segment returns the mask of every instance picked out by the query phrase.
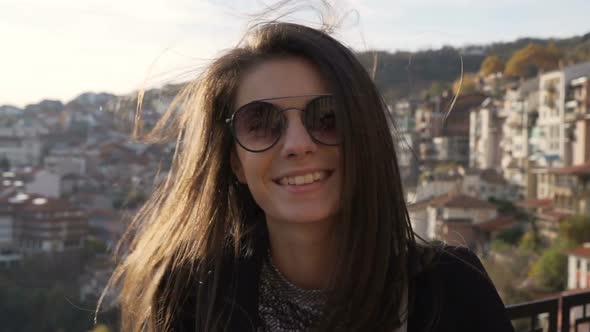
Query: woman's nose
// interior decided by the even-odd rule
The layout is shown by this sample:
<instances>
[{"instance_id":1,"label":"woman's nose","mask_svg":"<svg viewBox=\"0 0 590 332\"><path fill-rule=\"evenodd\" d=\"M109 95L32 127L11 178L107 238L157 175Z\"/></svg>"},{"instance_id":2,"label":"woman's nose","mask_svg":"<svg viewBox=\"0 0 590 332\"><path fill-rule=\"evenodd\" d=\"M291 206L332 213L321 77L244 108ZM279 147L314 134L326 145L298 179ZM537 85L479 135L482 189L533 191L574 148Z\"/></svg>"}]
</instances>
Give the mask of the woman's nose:
<instances>
[{"instance_id":1,"label":"woman's nose","mask_svg":"<svg viewBox=\"0 0 590 332\"><path fill-rule=\"evenodd\" d=\"M283 141L281 145L282 149L281 153L286 157L301 156L317 151L317 145L316 143L309 134L303 123L303 115L301 110L291 109L291 110L287 110L283 113L285 117L286 123L282 140Z\"/></svg>"}]
</instances>

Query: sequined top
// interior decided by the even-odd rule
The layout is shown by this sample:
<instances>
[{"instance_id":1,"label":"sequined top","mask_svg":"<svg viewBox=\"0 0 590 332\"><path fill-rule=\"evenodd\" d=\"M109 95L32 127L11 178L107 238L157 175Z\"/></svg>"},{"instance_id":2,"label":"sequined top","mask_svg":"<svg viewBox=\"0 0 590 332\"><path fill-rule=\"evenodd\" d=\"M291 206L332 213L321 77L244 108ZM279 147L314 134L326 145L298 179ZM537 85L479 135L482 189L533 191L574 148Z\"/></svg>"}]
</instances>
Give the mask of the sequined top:
<instances>
[{"instance_id":1,"label":"sequined top","mask_svg":"<svg viewBox=\"0 0 590 332\"><path fill-rule=\"evenodd\" d=\"M258 329L258 332L295 332L310 331L321 315L323 307L326 301L327 295L326 291L322 290L307 290L299 288L286 279L286 278L276 267L272 262L269 254L264 261L261 269L258 308L262 324ZM407 332L407 322L395 332ZM407 292L404 297L403 308L407 305Z\"/></svg>"},{"instance_id":2,"label":"sequined top","mask_svg":"<svg viewBox=\"0 0 590 332\"><path fill-rule=\"evenodd\" d=\"M259 295L259 314L263 325L257 330L263 332L292 332L309 331L320 316L324 305L326 301L326 292L322 290L307 290L299 288L287 280L276 267L272 262L272 258L268 257L263 263L260 276Z\"/></svg>"}]
</instances>

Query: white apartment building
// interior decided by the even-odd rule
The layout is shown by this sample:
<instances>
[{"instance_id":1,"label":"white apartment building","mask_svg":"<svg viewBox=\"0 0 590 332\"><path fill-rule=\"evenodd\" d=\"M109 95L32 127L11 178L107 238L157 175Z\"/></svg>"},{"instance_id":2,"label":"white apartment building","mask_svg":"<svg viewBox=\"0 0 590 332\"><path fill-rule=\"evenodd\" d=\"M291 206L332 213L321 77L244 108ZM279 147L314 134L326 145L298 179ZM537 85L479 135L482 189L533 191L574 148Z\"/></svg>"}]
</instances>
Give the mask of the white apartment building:
<instances>
[{"instance_id":1,"label":"white apartment building","mask_svg":"<svg viewBox=\"0 0 590 332\"><path fill-rule=\"evenodd\" d=\"M27 180L24 185L26 193L41 195L47 197L56 198L60 197L61 193L61 177L53 172L43 169L39 169L32 172Z\"/></svg>"},{"instance_id":2,"label":"white apartment building","mask_svg":"<svg viewBox=\"0 0 590 332\"><path fill-rule=\"evenodd\" d=\"M416 141L416 132L415 117L414 113L415 107L414 103L406 100L397 102L390 110L390 113L395 125L394 137L396 138L396 146L398 165L399 165L402 179L408 183L414 183L417 176L417 156L415 152L417 146Z\"/></svg>"},{"instance_id":3,"label":"white apartment building","mask_svg":"<svg viewBox=\"0 0 590 332\"><path fill-rule=\"evenodd\" d=\"M568 86L572 80L590 75L590 62L586 62L566 67L560 70L552 71L541 75L539 81L539 115L534 134L530 142L536 146L536 155L534 156L538 166L546 167L567 166L572 164L572 155L570 146L571 142L570 133L572 124L566 120L566 97Z\"/></svg>"},{"instance_id":4,"label":"white apartment building","mask_svg":"<svg viewBox=\"0 0 590 332\"><path fill-rule=\"evenodd\" d=\"M571 250L568 254L568 261L567 288L568 290L590 288L590 243L584 243L584 244Z\"/></svg>"},{"instance_id":5,"label":"white apartment building","mask_svg":"<svg viewBox=\"0 0 590 332\"><path fill-rule=\"evenodd\" d=\"M86 159L81 150L77 149L67 149L54 149L44 158L43 163L46 169L53 173L63 177L64 175L73 174L82 176L86 174Z\"/></svg>"},{"instance_id":6,"label":"white apartment building","mask_svg":"<svg viewBox=\"0 0 590 332\"><path fill-rule=\"evenodd\" d=\"M6 158L12 166L38 165L40 163L42 148L42 142L39 136L47 133L47 129L36 122L23 118L18 119L11 119L8 121L0 121L0 159Z\"/></svg>"},{"instance_id":7,"label":"white apartment building","mask_svg":"<svg viewBox=\"0 0 590 332\"><path fill-rule=\"evenodd\" d=\"M507 89L504 98L503 108L506 115L506 120L502 127L502 138L500 145L502 150L501 165L501 170L504 177L509 183L517 185L521 189L521 193L526 194L528 187L529 161L528 159L530 151L529 146L529 132L528 128L535 123L538 112L538 91L539 81L537 77L523 82Z\"/></svg>"},{"instance_id":8,"label":"white apartment building","mask_svg":"<svg viewBox=\"0 0 590 332\"><path fill-rule=\"evenodd\" d=\"M499 169L502 156L500 146L502 135L501 129L504 121L499 102L487 97L480 107L471 111L469 125L469 168L488 169L492 168Z\"/></svg>"}]
</instances>

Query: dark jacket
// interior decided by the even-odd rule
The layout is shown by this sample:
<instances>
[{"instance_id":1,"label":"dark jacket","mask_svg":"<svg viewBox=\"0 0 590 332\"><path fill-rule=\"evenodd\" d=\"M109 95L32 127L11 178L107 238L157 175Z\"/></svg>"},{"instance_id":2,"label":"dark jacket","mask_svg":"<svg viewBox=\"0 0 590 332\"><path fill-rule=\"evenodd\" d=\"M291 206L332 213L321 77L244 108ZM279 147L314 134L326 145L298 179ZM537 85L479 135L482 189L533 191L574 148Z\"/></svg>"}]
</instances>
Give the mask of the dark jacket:
<instances>
[{"instance_id":1,"label":"dark jacket","mask_svg":"<svg viewBox=\"0 0 590 332\"><path fill-rule=\"evenodd\" d=\"M513 332L514 330L506 313L504 305L478 257L466 248L448 246L437 250L431 262L415 274L410 290L414 295L414 301L410 305L410 312L408 324L408 332L424 332L428 331L439 332ZM260 265L253 260L242 262L237 270L236 287L236 303L233 307L228 331L254 331L258 323L258 274ZM194 332L194 300L189 297L174 327L177 332Z\"/></svg>"}]
</instances>

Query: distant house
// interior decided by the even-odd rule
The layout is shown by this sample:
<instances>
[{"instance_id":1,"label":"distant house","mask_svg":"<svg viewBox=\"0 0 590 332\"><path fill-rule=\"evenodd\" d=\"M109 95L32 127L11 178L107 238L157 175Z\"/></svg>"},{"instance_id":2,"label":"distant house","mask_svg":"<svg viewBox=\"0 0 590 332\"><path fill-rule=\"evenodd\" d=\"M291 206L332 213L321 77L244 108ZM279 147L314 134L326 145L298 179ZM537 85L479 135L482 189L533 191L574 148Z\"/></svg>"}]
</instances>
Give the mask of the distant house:
<instances>
[{"instance_id":1,"label":"distant house","mask_svg":"<svg viewBox=\"0 0 590 332\"><path fill-rule=\"evenodd\" d=\"M16 249L16 228L14 215L10 205L4 204L0 201L0 268L10 267L21 261L22 256Z\"/></svg>"},{"instance_id":2,"label":"distant house","mask_svg":"<svg viewBox=\"0 0 590 332\"><path fill-rule=\"evenodd\" d=\"M542 74L539 83L540 90L539 95L539 116L533 131L539 133L532 142L534 147L539 153L539 157L548 157L555 158L555 164L543 166L564 166L572 164L571 137L570 133L576 124L576 120L581 113L576 114L576 105L568 102L576 100L574 91L580 86L583 87L583 82L578 82L577 79L590 75L590 62L584 62Z\"/></svg>"},{"instance_id":3,"label":"distant house","mask_svg":"<svg viewBox=\"0 0 590 332\"><path fill-rule=\"evenodd\" d=\"M539 91L539 78L533 78L528 80L508 85L505 92L503 100L503 111L506 117L502 127L502 132L500 144L502 157L501 158L501 171L504 177L509 183L517 185L521 194L525 197L532 188L529 182L530 164L529 157L531 153L530 148L530 136L529 129L534 125L538 115Z\"/></svg>"},{"instance_id":4,"label":"distant house","mask_svg":"<svg viewBox=\"0 0 590 332\"><path fill-rule=\"evenodd\" d=\"M491 198L507 200L514 200L518 199L519 193L515 186L508 183L500 173L493 169L487 169L481 170L475 169L471 169L466 171L463 178L462 189L465 194L472 196L477 197L483 200L488 200Z\"/></svg>"},{"instance_id":5,"label":"distant house","mask_svg":"<svg viewBox=\"0 0 590 332\"><path fill-rule=\"evenodd\" d=\"M25 192L32 194L36 194L44 196L56 198L60 197L61 193L61 184L59 175L53 173L47 170L41 169L37 169L32 171L28 180L25 184Z\"/></svg>"},{"instance_id":6,"label":"distant house","mask_svg":"<svg viewBox=\"0 0 590 332\"><path fill-rule=\"evenodd\" d=\"M0 198L0 209L5 217L13 220L14 233L13 238L18 250L26 254L41 253L51 253L62 252L74 249L80 249L87 235L87 216L82 211L71 206L67 201L59 199L46 197L32 194L18 193L16 195Z\"/></svg>"},{"instance_id":7,"label":"distant house","mask_svg":"<svg viewBox=\"0 0 590 332\"><path fill-rule=\"evenodd\" d=\"M47 129L37 122L33 122L28 119L21 118L12 123L0 122L0 160L7 159L11 166L37 166L40 162L43 145L39 135L47 133Z\"/></svg>"},{"instance_id":8,"label":"distant house","mask_svg":"<svg viewBox=\"0 0 590 332\"><path fill-rule=\"evenodd\" d=\"M586 243L581 246L574 248L568 252L568 263L567 290L590 288L590 243Z\"/></svg>"},{"instance_id":9,"label":"distant house","mask_svg":"<svg viewBox=\"0 0 590 332\"><path fill-rule=\"evenodd\" d=\"M497 217L497 210L495 206L487 202L471 196L455 191L407 206L413 228L415 233L426 240L439 240L450 244L461 245L465 245L474 249L484 249L486 244L487 236L479 229L478 225L491 221Z\"/></svg>"},{"instance_id":10,"label":"distant house","mask_svg":"<svg viewBox=\"0 0 590 332\"><path fill-rule=\"evenodd\" d=\"M467 165L469 161L469 137L467 136L455 135L457 136L439 136L434 138L433 141L434 148L436 152L436 160L440 162L455 162L462 165Z\"/></svg>"},{"instance_id":11,"label":"distant house","mask_svg":"<svg viewBox=\"0 0 590 332\"><path fill-rule=\"evenodd\" d=\"M44 159L44 164L45 168L52 172L61 176L69 174L74 174L82 176L86 174L86 160L81 151L77 149L70 148L68 149L54 149Z\"/></svg>"},{"instance_id":12,"label":"distant house","mask_svg":"<svg viewBox=\"0 0 590 332\"><path fill-rule=\"evenodd\" d=\"M401 176L405 184L415 184L418 176L418 161L415 152L417 147L415 117L415 111L416 103L411 101L403 100L394 104L393 108L389 108L395 124L396 125L397 133L400 138L397 142L397 158Z\"/></svg>"},{"instance_id":13,"label":"distant house","mask_svg":"<svg viewBox=\"0 0 590 332\"><path fill-rule=\"evenodd\" d=\"M469 167L479 169L500 168L501 156L500 142L502 138L502 133L501 129L504 123L505 117L502 113L501 105L498 100L487 98L478 107L473 109L470 114L469 129Z\"/></svg>"},{"instance_id":14,"label":"distant house","mask_svg":"<svg viewBox=\"0 0 590 332\"><path fill-rule=\"evenodd\" d=\"M535 223L540 236L549 242L553 242L557 238L559 230L559 223L572 215L570 212L564 211L556 208L554 200L549 198L537 199L533 198L517 202L516 205L527 210L529 214L533 215L536 219Z\"/></svg>"},{"instance_id":15,"label":"distant house","mask_svg":"<svg viewBox=\"0 0 590 332\"><path fill-rule=\"evenodd\" d=\"M515 220L509 216L499 216L495 218L476 224L478 230L482 237L483 248L486 252L488 248L488 244L492 241L501 233L508 230L518 227L521 221Z\"/></svg>"},{"instance_id":16,"label":"distant house","mask_svg":"<svg viewBox=\"0 0 590 332\"><path fill-rule=\"evenodd\" d=\"M416 189L416 201L422 201L454 191L461 187L462 177L458 172L438 172L422 179Z\"/></svg>"},{"instance_id":17,"label":"distant house","mask_svg":"<svg viewBox=\"0 0 590 332\"><path fill-rule=\"evenodd\" d=\"M590 214L590 162L582 164L570 166L551 168L545 168L542 173L538 173L538 198L520 202L519 205L528 208L537 218L537 223L541 233L547 240L552 241L556 239L558 234L559 224L562 221L573 215L580 214ZM535 201L539 206L535 206Z\"/></svg>"}]
</instances>

